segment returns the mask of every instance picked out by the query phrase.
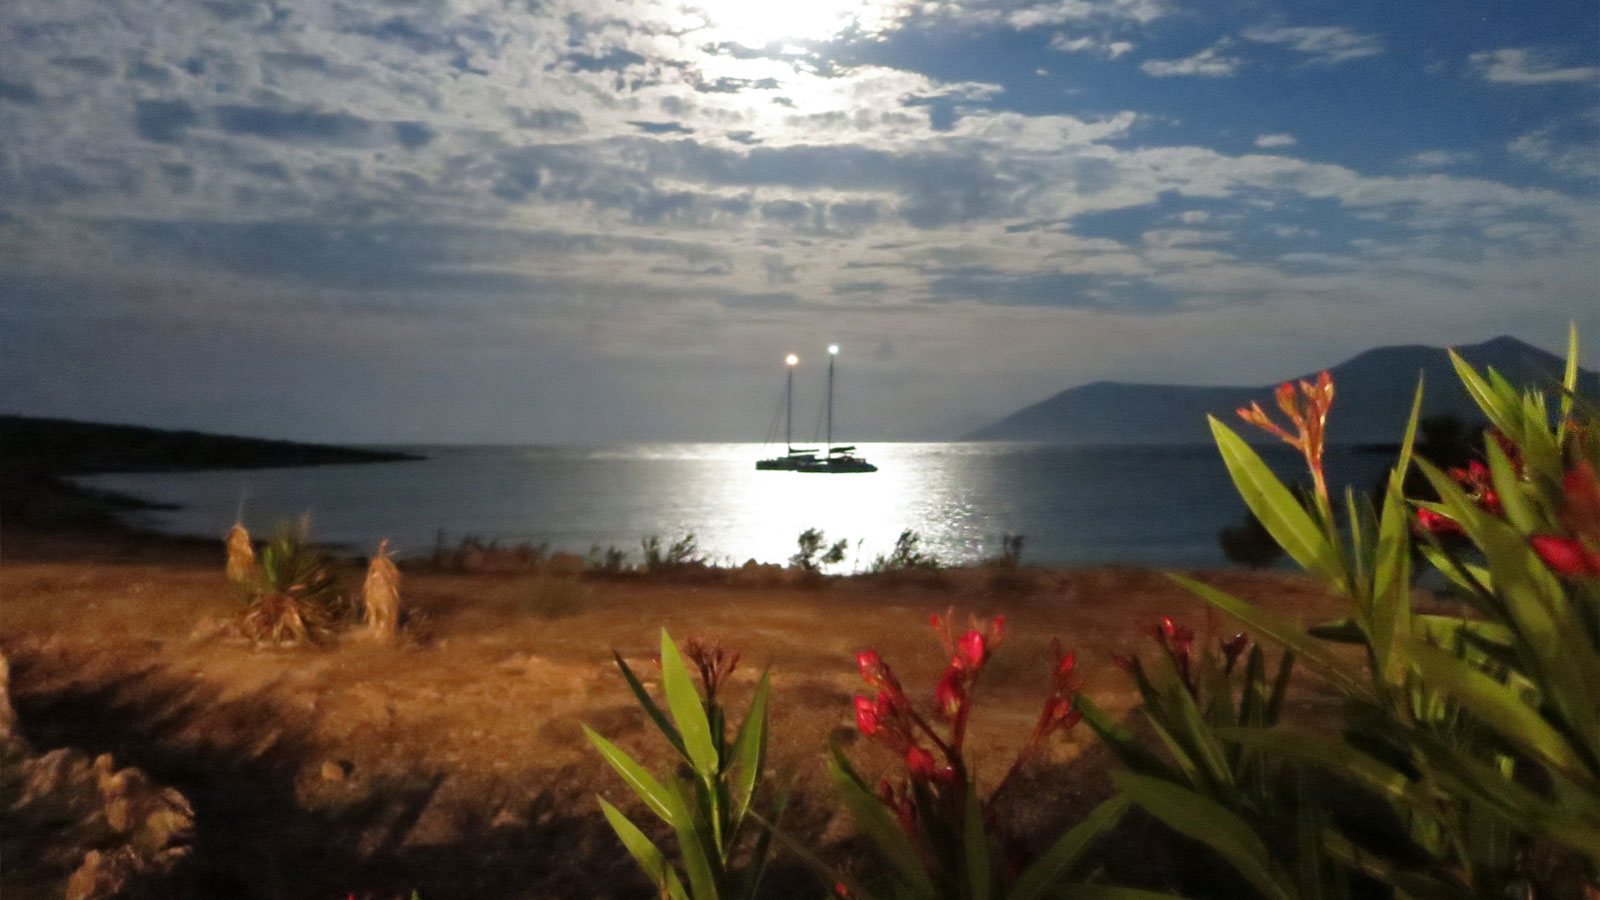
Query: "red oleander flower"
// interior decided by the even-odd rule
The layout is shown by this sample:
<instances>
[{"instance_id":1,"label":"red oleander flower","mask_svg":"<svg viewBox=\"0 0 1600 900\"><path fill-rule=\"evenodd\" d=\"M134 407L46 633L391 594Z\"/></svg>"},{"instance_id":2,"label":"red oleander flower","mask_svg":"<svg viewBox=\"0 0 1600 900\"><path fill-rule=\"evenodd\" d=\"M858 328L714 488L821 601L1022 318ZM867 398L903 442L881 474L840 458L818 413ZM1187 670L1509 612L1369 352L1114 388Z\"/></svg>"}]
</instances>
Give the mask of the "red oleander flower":
<instances>
[{"instance_id":1,"label":"red oleander flower","mask_svg":"<svg viewBox=\"0 0 1600 900\"><path fill-rule=\"evenodd\" d=\"M1600 552L1588 547L1579 538L1548 535L1535 535L1528 540L1537 554L1552 571L1564 577L1591 577L1600 576Z\"/></svg>"},{"instance_id":2,"label":"red oleander flower","mask_svg":"<svg viewBox=\"0 0 1600 900\"><path fill-rule=\"evenodd\" d=\"M934 696L936 709L940 716L948 720L955 721L967 701L966 679L962 668L952 663L946 670L936 687Z\"/></svg>"},{"instance_id":3,"label":"red oleander flower","mask_svg":"<svg viewBox=\"0 0 1600 900\"><path fill-rule=\"evenodd\" d=\"M905 753L905 760L908 768L913 777L925 780L933 779L937 773L937 763L932 753L922 747L912 747Z\"/></svg>"},{"instance_id":4,"label":"red oleander flower","mask_svg":"<svg viewBox=\"0 0 1600 900\"><path fill-rule=\"evenodd\" d=\"M881 726L881 718L878 712L877 704L866 697L858 695L854 698L856 710L856 718L858 729L865 735L870 737L876 734Z\"/></svg>"},{"instance_id":5,"label":"red oleander flower","mask_svg":"<svg viewBox=\"0 0 1600 900\"><path fill-rule=\"evenodd\" d=\"M975 630L969 630L957 641L956 650L956 658L952 662L960 661L961 666L970 670L976 670L982 666L987 657L984 636Z\"/></svg>"},{"instance_id":6,"label":"red oleander flower","mask_svg":"<svg viewBox=\"0 0 1600 900\"><path fill-rule=\"evenodd\" d=\"M1426 508L1417 509L1416 520L1417 524L1422 531L1438 535L1465 535L1465 530L1459 523L1449 517Z\"/></svg>"},{"instance_id":7,"label":"red oleander flower","mask_svg":"<svg viewBox=\"0 0 1600 900\"><path fill-rule=\"evenodd\" d=\"M1335 392L1331 375L1323 370L1314 383L1302 380L1298 384L1301 397L1297 397L1295 383L1285 382L1275 390L1275 401L1296 430L1292 433L1273 421L1257 402L1252 401L1251 406L1238 408L1236 412L1245 421L1269 432L1302 452L1312 474L1317 495L1324 504L1329 503L1323 468L1323 459L1325 447L1326 420Z\"/></svg>"},{"instance_id":8,"label":"red oleander flower","mask_svg":"<svg viewBox=\"0 0 1600 900\"><path fill-rule=\"evenodd\" d=\"M742 656L737 652L726 651L717 641L709 645L702 639L696 636L685 643L684 654L695 664L698 674L706 692L706 704L714 703L716 694L721 684L734 672Z\"/></svg>"},{"instance_id":9,"label":"red oleander flower","mask_svg":"<svg viewBox=\"0 0 1600 900\"><path fill-rule=\"evenodd\" d=\"M871 686L897 695L902 693L901 687L889 667L881 659L876 651L869 650L858 653L857 660L862 678Z\"/></svg>"},{"instance_id":10,"label":"red oleander flower","mask_svg":"<svg viewBox=\"0 0 1600 900\"><path fill-rule=\"evenodd\" d=\"M1225 661L1225 673L1230 674L1236 663L1248 645L1248 636L1243 633L1239 633L1229 640L1222 643L1220 648Z\"/></svg>"},{"instance_id":11,"label":"red oleander flower","mask_svg":"<svg viewBox=\"0 0 1600 900\"><path fill-rule=\"evenodd\" d=\"M1574 534L1600 545L1600 479L1587 461L1579 461L1574 467L1566 472L1563 479L1563 491L1564 507L1561 514L1561 522Z\"/></svg>"}]
</instances>

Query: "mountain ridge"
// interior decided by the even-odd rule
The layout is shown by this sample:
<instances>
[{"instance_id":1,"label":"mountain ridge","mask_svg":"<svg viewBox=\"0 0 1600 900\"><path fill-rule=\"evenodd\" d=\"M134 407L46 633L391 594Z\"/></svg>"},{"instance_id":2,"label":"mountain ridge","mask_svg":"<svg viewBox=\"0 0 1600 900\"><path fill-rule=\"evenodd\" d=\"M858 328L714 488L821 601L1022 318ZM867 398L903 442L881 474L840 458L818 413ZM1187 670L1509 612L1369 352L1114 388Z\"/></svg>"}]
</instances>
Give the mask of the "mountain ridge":
<instances>
[{"instance_id":1,"label":"mountain ridge","mask_svg":"<svg viewBox=\"0 0 1600 900\"><path fill-rule=\"evenodd\" d=\"M1205 415L1231 420L1235 409L1255 401L1271 411L1273 386L1206 386L1123 382L1101 380L1067 389L966 434L965 441L1026 441L1074 444L1173 444L1210 442ZM1416 344L1371 347L1330 368L1337 390L1329 422L1330 440L1339 443L1369 443L1395 441L1401 436L1418 376L1424 378L1423 416L1454 415L1472 423L1482 416L1456 378L1445 348ZM1514 384L1559 383L1564 363L1560 357L1506 334L1455 350L1478 370L1491 365ZM1579 392L1590 397L1600 394L1600 373L1580 369ZM1313 371L1288 380L1316 377Z\"/></svg>"}]
</instances>

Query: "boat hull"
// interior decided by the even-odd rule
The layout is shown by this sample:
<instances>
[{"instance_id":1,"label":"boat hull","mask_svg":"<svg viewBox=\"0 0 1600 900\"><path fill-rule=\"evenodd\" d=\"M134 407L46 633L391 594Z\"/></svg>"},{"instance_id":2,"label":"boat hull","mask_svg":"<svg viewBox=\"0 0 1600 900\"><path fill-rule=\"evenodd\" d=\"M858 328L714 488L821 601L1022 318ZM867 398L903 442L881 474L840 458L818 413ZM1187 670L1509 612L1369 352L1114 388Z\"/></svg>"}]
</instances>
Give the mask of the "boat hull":
<instances>
[{"instance_id":1,"label":"boat hull","mask_svg":"<svg viewBox=\"0 0 1600 900\"><path fill-rule=\"evenodd\" d=\"M755 465L757 470L792 471L805 473L828 474L866 473L879 471L876 466L862 459L852 457L840 458L836 457L827 460L813 458L807 459L779 458L758 460Z\"/></svg>"}]
</instances>

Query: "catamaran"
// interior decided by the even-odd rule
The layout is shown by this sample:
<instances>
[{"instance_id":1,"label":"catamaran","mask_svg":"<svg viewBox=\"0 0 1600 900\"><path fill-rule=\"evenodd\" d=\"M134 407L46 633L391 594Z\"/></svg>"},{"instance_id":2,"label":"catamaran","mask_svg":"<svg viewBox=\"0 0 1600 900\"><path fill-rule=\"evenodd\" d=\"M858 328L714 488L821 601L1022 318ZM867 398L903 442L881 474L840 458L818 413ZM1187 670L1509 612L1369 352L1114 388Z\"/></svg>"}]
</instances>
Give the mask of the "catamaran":
<instances>
[{"instance_id":1,"label":"catamaran","mask_svg":"<svg viewBox=\"0 0 1600 900\"><path fill-rule=\"evenodd\" d=\"M839 351L838 344L828 346L829 362L827 381L826 446L821 456L813 449L796 449L792 443L792 389L794 368L799 360L794 353L785 357L788 370L785 395L785 432L787 455L756 461L757 470L775 470L820 473L861 473L877 471L877 467L864 459L855 455L856 447L852 445L833 446L832 439L833 402L835 374L835 360Z\"/></svg>"}]
</instances>

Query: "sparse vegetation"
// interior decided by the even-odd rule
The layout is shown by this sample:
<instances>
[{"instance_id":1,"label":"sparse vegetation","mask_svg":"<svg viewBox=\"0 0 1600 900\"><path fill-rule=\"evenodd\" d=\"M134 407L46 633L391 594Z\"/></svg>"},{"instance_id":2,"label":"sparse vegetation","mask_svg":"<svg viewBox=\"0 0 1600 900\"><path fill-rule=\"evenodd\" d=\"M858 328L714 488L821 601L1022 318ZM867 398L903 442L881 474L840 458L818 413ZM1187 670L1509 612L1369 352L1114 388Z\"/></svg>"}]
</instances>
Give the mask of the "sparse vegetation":
<instances>
[{"instance_id":1,"label":"sparse vegetation","mask_svg":"<svg viewBox=\"0 0 1600 900\"><path fill-rule=\"evenodd\" d=\"M847 540L841 539L823 549L826 542L825 534L821 529L809 528L800 534L797 540L798 550L789 560L789 565L806 573L820 572L823 567L838 564L845 558L848 545Z\"/></svg>"},{"instance_id":2,"label":"sparse vegetation","mask_svg":"<svg viewBox=\"0 0 1600 900\"><path fill-rule=\"evenodd\" d=\"M244 635L257 642L276 644L310 641L353 619L354 606L342 596L326 556L311 543L309 536L309 520L308 516L297 523L280 525L271 541L264 546L245 583L247 608L239 624ZM230 565L238 559L230 552Z\"/></svg>"},{"instance_id":3,"label":"sparse vegetation","mask_svg":"<svg viewBox=\"0 0 1600 900\"><path fill-rule=\"evenodd\" d=\"M706 564L706 558L699 548L696 536L691 532L678 539L663 551L660 535L651 535L641 541L645 571L654 574L677 571L690 568L701 567Z\"/></svg>"},{"instance_id":4,"label":"sparse vegetation","mask_svg":"<svg viewBox=\"0 0 1600 900\"><path fill-rule=\"evenodd\" d=\"M905 529L898 536L894 547L889 554L877 556L869 570L874 573L904 572L910 570L936 570L941 563L935 555L924 553L920 551L921 535L913 529Z\"/></svg>"}]
</instances>

